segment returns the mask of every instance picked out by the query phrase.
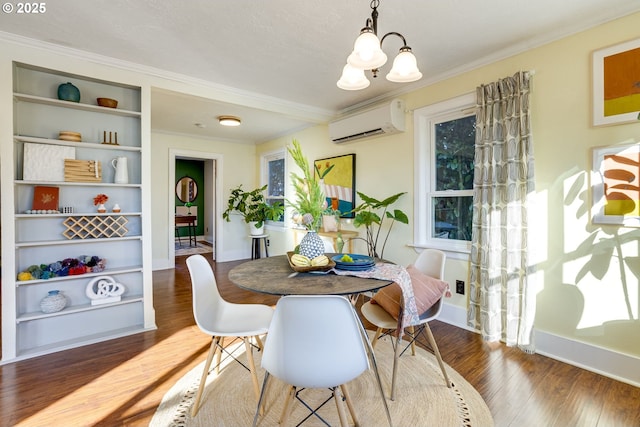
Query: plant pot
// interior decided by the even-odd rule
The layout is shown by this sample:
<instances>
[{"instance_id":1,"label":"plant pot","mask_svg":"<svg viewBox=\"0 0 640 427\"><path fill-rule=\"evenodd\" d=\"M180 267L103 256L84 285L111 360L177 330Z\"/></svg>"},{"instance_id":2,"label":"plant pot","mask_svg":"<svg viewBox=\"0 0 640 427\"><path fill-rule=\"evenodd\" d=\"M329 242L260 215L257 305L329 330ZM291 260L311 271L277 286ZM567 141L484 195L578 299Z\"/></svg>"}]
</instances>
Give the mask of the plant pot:
<instances>
[{"instance_id":1,"label":"plant pot","mask_svg":"<svg viewBox=\"0 0 640 427\"><path fill-rule=\"evenodd\" d=\"M105 208L104 204L100 204L97 209L97 212L100 213L106 213L106 206Z\"/></svg>"},{"instance_id":2,"label":"plant pot","mask_svg":"<svg viewBox=\"0 0 640 427\"><path fill-rule=\"evenodd\" d=\"M249 222L249 226L250 234L255 236L256 235L260 235L264 234L264 222L262 226L263 227L257 228L255 225L258 223L256 222Z\"/></svg>"}]
</instances>

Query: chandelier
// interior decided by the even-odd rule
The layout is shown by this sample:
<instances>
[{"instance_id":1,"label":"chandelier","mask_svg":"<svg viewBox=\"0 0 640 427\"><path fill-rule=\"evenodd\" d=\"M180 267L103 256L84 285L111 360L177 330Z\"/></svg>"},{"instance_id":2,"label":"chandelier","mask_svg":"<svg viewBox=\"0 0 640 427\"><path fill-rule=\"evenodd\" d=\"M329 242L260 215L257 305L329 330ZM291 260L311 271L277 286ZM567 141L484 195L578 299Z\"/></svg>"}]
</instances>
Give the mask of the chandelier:
<instances>
[{"instance_id":1,"label":"chandelier","mask_svg":"<svg viewBox=\"0 0 640 427\"><path fill-rule=\"evenodd\" d=\"M416 59L402 34L395 32L386 33L380 40L377 35L377 24L379 0L372 0L370 6L372 10L371 17L366 20L366 25L361 31L354 44L354 49L347 59L347 63L344 67L342 75L337 83L338 87L345 90L360 90L369 86L370 82L365 75L365 70L370 70L375 79L380 67L386 63L387 57L380 47L389 35L395 35L402 39L403 45L394 60L392 68L386 76L387 80L401 83L417 81L422 77L422 73L418 70Z\"/></svg>"}]
</instances>

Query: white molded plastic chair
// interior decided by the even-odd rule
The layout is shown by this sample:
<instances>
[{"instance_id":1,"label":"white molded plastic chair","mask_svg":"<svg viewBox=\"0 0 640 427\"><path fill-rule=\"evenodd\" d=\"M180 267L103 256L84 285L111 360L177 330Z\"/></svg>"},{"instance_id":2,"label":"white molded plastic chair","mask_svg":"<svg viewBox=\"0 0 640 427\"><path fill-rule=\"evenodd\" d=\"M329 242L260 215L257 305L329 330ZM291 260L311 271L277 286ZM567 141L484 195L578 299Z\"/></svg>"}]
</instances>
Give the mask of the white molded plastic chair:
<instances>
[{"instance_id":1,"label":"white molded plastic chair","mask_svg":"<svg viewBox=\"0 0 640 427\"><path fill-rule=\"evenodd\" d=\"M203 332L212 336L212 341L208 354L192 409L192 416L196 415L198 411L201 397L212 360L217 354L216 368L218 372L221 361L222 352L226 352L232 358L242 364L233 354L227 351L223 345L223 337L232 337L243 340L249 367L244 366L251 372L255 396L259 399L259 384L252 352L253 346L249 339L255 337L258 347L263 348L259 335L267 334L274 311L270 306L259 304L237 304L228 302L220 296L212 269L207 260L201 255L192 255L186 261L190 273L192 284L192 292L193 312L197 325Z\"/></svg>"},{"instance_id":2,"label":"white molded plastic chair","mask_svg":"<svg viewBox=\"0 0 640 427\"><path fill-rule=\"evenodd\" d=\"M301 400L298 394L298 388L329 388L335 401L342 427L347 425L347 418L343 404L344 398L355 425L358 425L353 405L346 388L345 384L359 376L369 368L365 332L350 301L343 296L327 295L283 296L277 304L266 342L262 358L262 367L266 370L262 390L256 411L253 426L257 423L264 395L271 374L290 386L280 423L285 426L292 409L291 404L295 398ZM383 393L380 387L381 398L387 413L387 418L390 426L391 420ZM311 412L326 423L316 412L319 408Z\"/></svg>"},{"instance_id":3,"label":"white molded plastic chair","mask_svg":"<svg viewBox=\"0 0 640 427\"><path fill-rule=\"evenodd\" d=\"M410 339L406 347L402 347L397 339L393 342L393 336L398 327L399 320L395 319L379 305L366 302L361 308L361 312L365 319L377 327L376 333L371 346L375 347L377 341L384 332L392 337L392 342L395 348L392 378L391 395L391 400L395 400L395 392L398 363L398 359L410 345L415 357L415 341L424 332L440 366L447 388L452 386L447 374L438 348L428 323L439 315L442 309L442 296L433 306L420 316L420 325L405 327L405 335ZM442 251L434 249L424 249L413 264L417 269L429 276L442 280L446 261L446 254Z\"/></svg>"}]
</instances>

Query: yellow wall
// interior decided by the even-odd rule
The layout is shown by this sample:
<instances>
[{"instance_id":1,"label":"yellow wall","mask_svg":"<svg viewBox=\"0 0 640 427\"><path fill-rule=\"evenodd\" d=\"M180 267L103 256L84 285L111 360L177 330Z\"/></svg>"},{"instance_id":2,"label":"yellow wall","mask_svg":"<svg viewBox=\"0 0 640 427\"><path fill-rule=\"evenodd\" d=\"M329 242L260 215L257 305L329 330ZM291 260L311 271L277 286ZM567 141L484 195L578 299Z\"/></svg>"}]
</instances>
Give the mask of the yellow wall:
<instances>
[{"instance_id":1,"label":"yellow wall","mask_svg":"<svg viewBox=\"0 0 640 427\"><path fill-rule=\"evenodd\" d=\"M538 329L640 358L639 292L640 230L607 226L593 226L589 220L588 174L591 164L591 148L640 140L640 123L595 128L591 126L591 51L640 37L640 14L634 14L590 30L418 90L403 97L411 110L473 91L477 85L510 75L519 70L534 70L532 108L538 200L536 232L542 249L535 262L541 277L536 323ZM168 177L168 150L172 148L219 153L224 157L222 181L224 202L230 189L241 183L249 187L259 182L256 170L247 169L245 160L250 159L257 169L259 154L287 144L296 136L310 160L355 152L357 157L356 182L358 190L375 197L382 197L401 191L409 192L396 206L408 214L413 224L413 141L412 114L408 112L406 133L340 145L329 143L327 126L318 126L256 147L161 134L145 135L151 140L151 191L148 200L152 207L152 255L154 263L167 258L169 237L173 232L168 223L167 205L174 188ZM115 80L141 86L143 90L143 107L148 105L151 89L155 87L213 98L219 95L214 88L102 65L96 62L42 49L0 42L0 146L12 145L12 110L11 63L18 61L107 80ZM385 253L386 257L400 263L410 263L417 253L408 246L413 240L413 226L397 225ZM247 245L246 230L236 221L224 224L223 252L232 252ZM450 282L459 279L468 280L467 261L448 262L445 278ZM290 234L271 231L274 254L290 249ZM455 296L448 302L458 307L466 307L465 297ZM14 179L4 171L1 179L9 181ZM624 262L634 262L635 272ZM13 213L2 211L3 219ZM594 235L596 244L589 243Z\"/></svg>"},{"instance_id":2,"label":"yellow wall","mask_svg":"<svg viewBox=\"0 0 640 427\"><path fill-rule=\"evenodd\" d=\"M592 147L640 141L640 123L635 123L595 128L591 124L591 51L640 37L640 14L635 14L421 89L404 96L409 111L473 91L478 85L511 75L520 70L534 70L531 104L535 156L537 201L534 230L540 250L533 263L538 270L540 279L536 320L538 330L634 356L640 357L639 287L640 263L640 229L592 225L589 216L589 176ZM356 153L356 189L378 199L403 190L409 192L398 205L413 219L413 118L410 111L407 115L407 131L401 134L338 145L330 144L325 126L298 133L258 146L258 154L289 143L293 137L299 139L309 160L348 153ZM393 240L387 248L386 257L405 264L415 259L415 252L405 245L412 243L412 226L399 225L392 233ZM444 278L452 284L457 279L468 281L468 261L450 260ZM448 303L466 308L466 297L454 296ZM589 244L595 235L595 244Z\"/></svg>"}]
</instances>

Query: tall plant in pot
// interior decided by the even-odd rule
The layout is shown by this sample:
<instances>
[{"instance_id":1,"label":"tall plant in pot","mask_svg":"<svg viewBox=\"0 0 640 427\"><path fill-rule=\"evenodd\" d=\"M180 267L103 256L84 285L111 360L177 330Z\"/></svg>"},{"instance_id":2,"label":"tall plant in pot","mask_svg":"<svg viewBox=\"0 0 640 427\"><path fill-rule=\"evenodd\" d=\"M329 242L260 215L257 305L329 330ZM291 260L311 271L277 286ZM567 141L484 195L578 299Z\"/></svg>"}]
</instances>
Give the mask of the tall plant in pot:
<instances>
[{"instance_id":1,"label":"tall plant in pot","mask_svg":"<svg viewBox=\"0 0 640 427\"><path fill-rule=\"evenodd\" d=\"M327 203L320 183L316 180L312 170L306 157L303 153L300 145L298 141L294 139L291 147L287 148L289 153L298 167L302 172L302 176L295 173L290 174L296 197L295 201L287 201L294 209L293 220L296 224L304 226L307 230L307 234L302 239L299 246L299 253L306 256L311 259L324 254L324 244L317 232L322 221L323 212L327 209Z\"/></svg>"},{"instance_id":2,"label":"tall plant in pot","mask_svg":"<svg viewBox=\"0 0 640 427\"><path fill-rule=\"evenodd\" d=\"M282 203L278 202L271 204L266 203L264 195L267 185L247 192L243 190L242 184L232 190L228 201L227 208L223 213L223 218L227 221L231 221L231 213L236 213L242 216L246 223L250 223L250 230L251 234L262 234L265 221L270 220L277 220L284 214L284 207Z\"/></svg>"},{"instance_id":3,"label":"tall plant in pot","mask_svg":"<svg viewBox=\"0 0 640 427\"><path fill-rule=\"evenodd\" d=\"M356 213L353 223L355 227L365 226L366 235L365 239L369 256L383 258L384 250L393 226L396 221L404 224L408 224L408 217L404 212L398 209L390 210L390 206L396 202L405 192L398 193L382 200L378 200L359 192L357 193L363 202L352 211ZM389 223L386 234L381 236L385 223Z\"/></svg>"}]
</instances>

